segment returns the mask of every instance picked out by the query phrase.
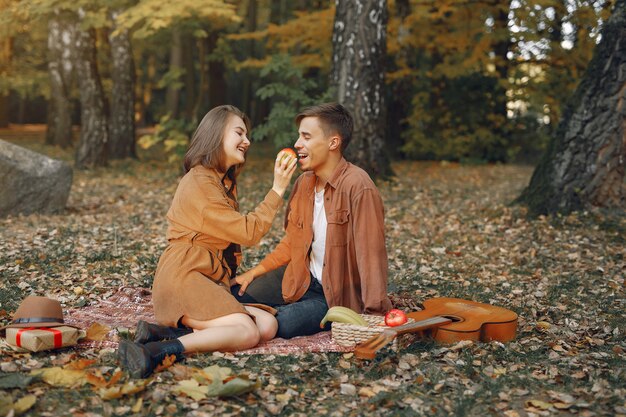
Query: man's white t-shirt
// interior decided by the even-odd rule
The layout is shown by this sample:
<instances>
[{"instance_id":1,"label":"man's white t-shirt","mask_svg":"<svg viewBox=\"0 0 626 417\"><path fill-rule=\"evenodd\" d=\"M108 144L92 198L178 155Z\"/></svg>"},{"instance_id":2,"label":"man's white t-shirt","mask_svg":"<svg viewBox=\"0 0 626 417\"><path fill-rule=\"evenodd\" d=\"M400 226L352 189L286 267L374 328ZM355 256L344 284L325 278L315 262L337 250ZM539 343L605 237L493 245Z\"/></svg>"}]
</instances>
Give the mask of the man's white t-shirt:
<instances>
[{"instance_id":1,"label":"man's white t-shirt","mask_svg":"<svg viewBox=\"0 0 626 417\"><path fill-rule=\"evenodd\" d=\"M319 192L315 191L315 197L313 215L313 222L312 226L313 230L313 239L310 256L310 263L309 268L313 276L321 283L322 279L323 266L324 262L326 236L327 222L324 206L324 188Z\"/></svg>"}]
</instances>

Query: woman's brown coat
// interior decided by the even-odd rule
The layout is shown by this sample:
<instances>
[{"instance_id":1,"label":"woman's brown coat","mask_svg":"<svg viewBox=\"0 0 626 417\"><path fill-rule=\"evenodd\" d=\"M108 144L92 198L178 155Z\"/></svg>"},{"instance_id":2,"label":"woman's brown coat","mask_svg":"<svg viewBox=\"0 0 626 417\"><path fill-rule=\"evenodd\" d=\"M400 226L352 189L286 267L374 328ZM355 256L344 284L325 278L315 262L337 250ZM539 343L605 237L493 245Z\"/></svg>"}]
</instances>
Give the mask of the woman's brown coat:
<instances>
[{"instance_id":1,"label":"woman's brown coat","mask_svg":"<svg viewBox=\"0 0 626 417\"><path fill-rule=\"evenodd\" d=\"M234 313L246 313L245 309L230 293L231 272L224 258L223 251L232 243L250 246L257 244L268 231L277 212L283 203L282 197L271 190L253 212L243 215L238 212L236 201L228 197L226 189L222 181L224 174L201 166L194 166L180 181L167 216L169 226L167 232L168 246L159 261L153 285L153 304L157 321L161 324L176 327L183 315L197 320L208 320Z\"/></svg>"}]
</instances>

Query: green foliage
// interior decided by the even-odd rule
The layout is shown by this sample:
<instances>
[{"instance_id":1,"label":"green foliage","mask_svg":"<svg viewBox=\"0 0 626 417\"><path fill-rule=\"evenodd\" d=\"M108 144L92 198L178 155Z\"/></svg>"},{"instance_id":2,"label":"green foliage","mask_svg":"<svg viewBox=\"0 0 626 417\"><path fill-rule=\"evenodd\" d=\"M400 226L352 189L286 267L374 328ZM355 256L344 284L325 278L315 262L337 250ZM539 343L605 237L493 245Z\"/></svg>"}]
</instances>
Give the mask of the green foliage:
<instances>
[{"instance_id":1,"label":"green foliage","mask_svg":"<svg viewBox=\"0 0 626 417\"><path fill-rule=\"evenodd\" d=\"M489 161L501 161L509 159L510 138L500 133L505 121L496 115L494 109L494 101L492 96L497 80L491 77L474 74L469 76L438 80L422 93L415 95L408 129L404 134L405 143L402 149L409 157L421 159L439 159L476 162Z\"/></svg>"},{"instance_id":2,"label":"green foliage","mask_svg":"<svg viewBox=\"0 0 626 417\"><path fill-rule=\"evenodd\" d=\"M235 6L229 2L218 0L182 0L167 2L160 0L142 0L137 4L123 12L119 17L121 27L134 30L134 38L141 39L149 37L162 30L174 27L188 21L201 21L211 24L214 31L242 19L235 13Z\"/></svg>"},{"instance_id":3,"label":"green foliage","mask_svg":"<svg viewBox=\"0 0 626 417\"><path fill-rule=\"evenodd\" d=\"M319 102L328 101L332 95L329 91L319 95L315 91L319 88L313 79L304 77L302 70L293 64L289 56L285 55L275 55L267 66L262 69L261 76L267 80L273 80L259 89L256 94L262 99L272 99L273 102L270 113L266 121L254 130L255 138L263 139L271 137L277 148L293 145L296 136L294 122L295 117L303 107L309 106Z\"/></svg>"},{"instance_id":4,"label":"green foliage","mask_svg":"<svg viewBox=\"0 0 626 417\"><path fill-rule=\"evenodd\" d=\"M163 151L168 157L168 161L172 163L182 161L186 152L192 134L195 128L195 123L189 122L182 119L174 119L168 114L160 118L159 123L155 126L155 130L153 134L145 135L138 139L138 145L144 149L149 149L155 146L162 146Z\"/></svg>"},{"instance_id":5,"label":"green foliage","mask_svg":"<svg viewBox=\"0 0 626 417\"><path fill-rule=\"evenodd\" d=\"M567 8L562 1L522 0L515 2L460 2L456 0L439 0L435 2L412 2L410 13L403 17L390 14L388 52L390 57L391 107L404 113L396 116L396 123L406 122L408 127L403 133L405 155L412 158L500 161L513 160L518 154L525 158L535 154L546 145L547 137L557 124L561 114L561 105L572 92L591 56L600 23L607 17L607 1L582 2ZM572 23L575 30L567 34L563 25ZM505 22L497 21L503 12L508 16ZM574 46L569 49L562 47L564 40ZM503 103L508 103L508 115L504 112Z\"/></svg>"},{"instance_id":6,"label":"green foliage","mask_svg":"<svg viewBox=\"0 0 626 417\"><path fill-rule=\"evenodd\" d=\"M176 89L183 87L182 77L185 75L185 69L178 67L171 67L162 77L158 82L157 85L158 88L163 88L172 87Z\"/></svg>"}]
</instances>

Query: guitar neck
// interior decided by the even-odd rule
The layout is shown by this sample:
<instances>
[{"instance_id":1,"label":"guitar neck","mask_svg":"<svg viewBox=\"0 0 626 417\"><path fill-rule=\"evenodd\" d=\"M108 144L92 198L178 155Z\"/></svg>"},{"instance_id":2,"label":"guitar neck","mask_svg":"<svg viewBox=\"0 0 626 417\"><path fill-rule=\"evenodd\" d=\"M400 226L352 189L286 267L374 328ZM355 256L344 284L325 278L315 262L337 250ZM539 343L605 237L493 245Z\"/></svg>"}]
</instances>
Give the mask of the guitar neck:
<instances>
[{"instance_id":1,"label":"guitar neck","mask_svg":"<svg viewBox=\"0 0 626 417\"><path fill-rule=\"evenodd\" d=\"M441 316L436 316L427 319L416 322L406 324L393 328L387 330L393 331L397 335L408 333L416 332L432 328L441 326L452 322L452 320L448 318Z\"/></svg>"}]
</instances>

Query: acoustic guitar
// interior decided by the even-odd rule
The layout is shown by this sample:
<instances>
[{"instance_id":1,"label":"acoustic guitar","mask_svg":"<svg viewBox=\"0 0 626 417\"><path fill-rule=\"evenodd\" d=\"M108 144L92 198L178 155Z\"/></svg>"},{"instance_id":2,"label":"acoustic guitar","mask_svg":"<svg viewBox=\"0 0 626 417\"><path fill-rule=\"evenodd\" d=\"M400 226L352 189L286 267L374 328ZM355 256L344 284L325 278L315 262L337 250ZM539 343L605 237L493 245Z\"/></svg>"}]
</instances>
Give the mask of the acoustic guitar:
<instances>
[{"instance_id":1,"label":"acoustic guitar","mask_svg":"<svg viewBox=\"0 0 626 417\"><path fill-rule=\"evenodd\" d=\"M424 310L408 313L406 316L416 321L399 326L387 328L381 333L356 346L355 357L362 359L373 359L378 351L391 342L400 334L422 332L426 335L441 343L453 343L464 340L481 341L489 341L494 340L504 342L512 341L516 335L518 317L516 313L504 308L462 299L450 298L434 298L423 301Z\"/></svg>"}]
</instances>

